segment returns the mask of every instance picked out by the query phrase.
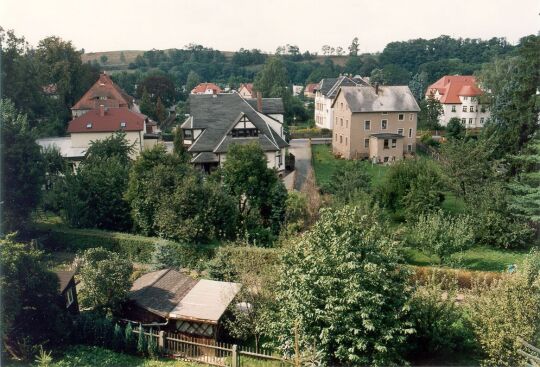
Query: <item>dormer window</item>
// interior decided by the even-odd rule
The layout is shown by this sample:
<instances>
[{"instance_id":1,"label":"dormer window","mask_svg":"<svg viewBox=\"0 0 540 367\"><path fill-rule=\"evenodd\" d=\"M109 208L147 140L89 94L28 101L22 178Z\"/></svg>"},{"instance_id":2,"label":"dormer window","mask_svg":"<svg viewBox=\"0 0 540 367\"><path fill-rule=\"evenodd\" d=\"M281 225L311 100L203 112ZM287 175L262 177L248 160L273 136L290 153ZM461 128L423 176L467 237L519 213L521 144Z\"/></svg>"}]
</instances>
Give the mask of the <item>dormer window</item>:
<instances>
[{"instance_id":1,"label":"dormer window","mask_svg":"<svg viewBox=\"0 0 540 367\"><path fill-rule=\"evenodd\" d=\"M234 138L243 137L258 137L259 131L248 118L244 114L240 119L234 127L231 132L231 136Z\"/></svg>"},{"instance_id":2,"label":"dormer window","mask_svg":"<svg viewBox=\"0 0 540 367\"><path fill-rule=\"evenodd\" d=\"M121 128L125 128L127 124L125 123L127 122L120 122L120 126Z\"/></svg>"},{"instance_id":3,"label":"dormer window","mask_svg":"<svg viewBox=\"0 0 540 367\"><path fill-rule=\"evenodd\" d=\"M86 124L86 128L89 129L93 128L92 127L92 123L90 122L89 122Z\"/></svg>"}]
</instances>

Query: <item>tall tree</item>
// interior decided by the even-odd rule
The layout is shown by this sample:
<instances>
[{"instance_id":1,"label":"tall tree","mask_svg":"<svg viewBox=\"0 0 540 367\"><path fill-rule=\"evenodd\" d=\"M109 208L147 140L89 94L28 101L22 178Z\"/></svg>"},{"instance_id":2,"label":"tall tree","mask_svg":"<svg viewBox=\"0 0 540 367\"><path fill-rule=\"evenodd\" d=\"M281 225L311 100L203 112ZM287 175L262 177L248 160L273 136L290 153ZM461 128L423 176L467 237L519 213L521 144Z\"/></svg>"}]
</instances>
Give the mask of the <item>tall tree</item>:
<instances>
[{"instance_id":1,"label":"tall tree","mask_svg":"<svg viewBox=\"0 0 540 367\"><path fill-rule=\"evenodd\" d=\"M200 77L195 71L191 70L190 70L187 76L186 85L186 93L190 93L192 89L196 87L200 82Z\"/></svg>"},{"instance_id":2,"label":"tall tree","mask_svg":"<svg viewBox=\"0 0 540 367\"><path fill-rule=\"evenodd\" d=\"M263 97L271 98L274 97L284 97L287 93L288 78L287 71L280 57L271 57L266 62L263 68L255 78L254 87L255 90L262 93Z\"/></svg>"},{"instance_id":3,"label":"tall tree","mask_svg":"<svg viewBox=\"0 0 540 367\"><path fill-rule=\"evenodd\" d=\"M359 51L359 42L358 37L354 37L352 41L350 46L348 47L349 53L349 55L353 56L357 56Z\"/></svg>"},{"instance_id":4,"label":"tall tree","mask_svg":"<svg viewBox=\"0 0 540 367\"><path fill-rule=\"evenodd\" d=\"M428 86L428 75L425 71L414 75L409 83L409 87L411 91L415 97L418 102L424 99L425 92Z\"/></svg>"},{"instance_id":5,"label":"tall tree","mask_svg":"<svg viewBox=\"0 0 540 367\"><path fill-rule=\"evenodd\" d=\"M408 335L414 331L407 319L407 303L409 296L406 269L398 264L400 260L396 243L387 238L384 230L378 222L378 216L371 213L363 213L352 206L333 211L324 211L320 219L311 230L285 247L281 266L276 298L278 313L272 319L273 333L285 353L293 353L292 347L297 340L302 350L314 346L321 353L324 365L329 364L384 366L402 363L400 351Z\"/></svg>"},{"instance_id":6,"label":"tall tree","mask_svg":"<svg viewBox=\"0 0 540 367\"><path fill-rule=\"evenodd\" d=\"M140 102L140 112L152 118L154 118L155 114L155 106L152 102L149 94L147 90L145 89L144 88Z\"/></svg>"},{"instance_id":7,"label":"tall tree","mask_svg":"<svg viewBox=\"0 0 540 367\"><path fill-rule=\"evenodd\" d=\"M29 128L26 116L19 113L12 102L8 100L1 100L0 107L2 150L2 165L1 180L2 212L1 233L23 228L34 208L38 205L42 193L41 188L45 181L45 167L40 148L35 142L35 138Z\"/></svg>"},{"instance_id":8,"label":"tall tree","mask_svg":"<svg viewBox=\"0 0 540 367\"><path fill-rule=\"evenodd\" d=\"M421 110L418 116L418 122L419 128L422 128L431 130L435 130L440 128L439 122L439 118L443 111L441 103L431 94L427 99L421 100L420 105Z\"/></svg>"},{"instance_id":9,"label":"tall tree","mask_svg":"<svg viewBox=\"0 0 540 367\"><path fill-rule=\"evenodd\" d=\"M151 101L155 104L159 99L166 106L170 106L175 103L176 97L176 93L174 84L168 75L158 74L150 75L140 82L137 88L137 95L141 97L143 96L145 90L150 96Z\"/></svg>"}]
</instances>

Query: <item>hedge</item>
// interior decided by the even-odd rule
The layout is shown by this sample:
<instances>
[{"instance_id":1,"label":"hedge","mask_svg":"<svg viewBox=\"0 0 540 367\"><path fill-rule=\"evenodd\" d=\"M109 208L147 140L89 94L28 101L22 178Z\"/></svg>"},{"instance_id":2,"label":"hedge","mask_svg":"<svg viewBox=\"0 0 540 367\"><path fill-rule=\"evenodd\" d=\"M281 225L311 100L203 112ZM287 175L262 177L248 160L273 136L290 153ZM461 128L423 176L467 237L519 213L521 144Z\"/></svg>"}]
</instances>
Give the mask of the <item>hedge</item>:
<instances>
[{"instance_id":1,"label":"hedge","mask_svg":"<svg viewBox=\"0 0 540 367\"><path fill-rule=\"evenodd\" d=\"M118 232L114 232L92 229L76 229L55 225L45 225L39 224L36 229L44 246L50 250L59 251L80 252L89 248L102 247L119 253L128 257L131 261L145 263L150 263L155 246L159 242L171 242L166 240L154 237L147 237ZM213 254L214 245L201 245L181 244L185 249L183 256L187 265L194 266L201 260L206 260L211 258Z\"/></svg>"}]
</instances>

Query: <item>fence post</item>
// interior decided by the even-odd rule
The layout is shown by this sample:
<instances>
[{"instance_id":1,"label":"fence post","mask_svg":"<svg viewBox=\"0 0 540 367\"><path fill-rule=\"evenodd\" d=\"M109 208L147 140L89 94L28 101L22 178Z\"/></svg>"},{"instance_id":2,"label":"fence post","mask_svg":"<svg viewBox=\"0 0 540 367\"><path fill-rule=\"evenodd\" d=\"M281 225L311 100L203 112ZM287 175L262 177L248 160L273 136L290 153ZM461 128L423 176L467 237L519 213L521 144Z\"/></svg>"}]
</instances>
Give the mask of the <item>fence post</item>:
<instances>
[{"instance_id":1,"label":"fence post","mask_svg":"<svg viewBox=\"0 0 540 367\"><path fill-rule=\"evenodd\" d=\"M158 342L158 346L160 350L163 350L164 348L164 331L162 330L159 331Z\"/></svg>"},{"instance_id":2,"label":"fence post","mask_svg":"<svg viewBox=\"0 0 540 367\"><path fill-rule=\"evenodd\" d=\"M232 355L231 357L232 363L231 367L239 367L238 364L238 363L237 345L233 344L232 349Z\"/></svg>"}]
</instances>

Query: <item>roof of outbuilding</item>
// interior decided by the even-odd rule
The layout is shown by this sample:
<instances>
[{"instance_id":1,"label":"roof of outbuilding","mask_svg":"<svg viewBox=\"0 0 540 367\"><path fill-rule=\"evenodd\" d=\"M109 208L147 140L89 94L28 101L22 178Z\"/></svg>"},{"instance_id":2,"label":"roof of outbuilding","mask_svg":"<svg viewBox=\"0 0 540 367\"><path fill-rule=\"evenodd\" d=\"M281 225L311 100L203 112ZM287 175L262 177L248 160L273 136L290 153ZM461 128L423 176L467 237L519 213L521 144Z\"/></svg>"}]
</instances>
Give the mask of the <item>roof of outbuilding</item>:
<instances>
[{"instance_id":1,"label":"roof of outbuilding","mask_svg":"<svg viewBox=\"0 0 540 367\"><path fill-rule=\"evenodd\" d=\"M106 73L101 73L99 78L72 108L74 110L84 110L98 108L100 104L108 107L131 107L135 98L130 96L117 85L112 80ZM107 99L99 99L99 97L107 97Z\"/></svg>"},{"instance_id":2,"label":"roof of outbuilding","mask_svg":"<svg viewBox=\"0 0 540 367\"><path fill-rule=\"evenodd\" d=\"M341 87L339 93L343 95L351 112L355 113L360 112L418 112L420 109L408 86L378 86L378 93L375 93L375 88L370 86L361 86L359 87ZM337 99L336 97L334 104Z\"/></svg>"},{"instance_id":3,"label":"roof of outbuilding","mask_svg":"<svg viewBox=\"0 0 540 367\"><path fill-rule=\"evenodd\" d=\"M70 133L85 133L100 132L131 131L143 131L145 121L147 118L145 115L132 111L125 107L119 108L106 108L102 117L100 109L93 109L69 122L68 131ZM120 126L125 121L125 127Z\"/></svg>"},{"instance_id":4,"label":"roof of outbuilding","mask_svg":"<svg viewBox=\"0 0 540 367\"><path fill-rule=\"evenodd\" d=\"M241 284L235 283L201 280L197 280L172 269L165 269L145 274L135 281L129 293L128 298L140 307L165 318L197 320L216 323L240 289Z\"/></svg>"},{"instance_id":5,"label":"roof of outbuilding","mask_svg":"<svg viewBox=\"0 0 540 367\"><path fill-rule=\"evenodd\" d=\"M281 98L262 98L262 114L285 114L283 102ZM245 100L255 109L257 109L257 98L247 99Z\"/></svg>"},{"instance_id":6,"label":"roof of outbuilding","mask_svg":"<svg viewBox=\"0 0 540 367\"><path fill-rule=\"evenodd\" d=\"M264 115L258 112L251 104L236 93L230 94L206 95L190 95L189 99L190 109L190 117L180 126L184 129L202 129L202 132L188 150L190 152L225 152L231 141L242 143L246 138L233 138L227 134L237 121L244 115L249 119L260 132L260 140L264 149L270 146L266 143L266 139L274 146L272 150L277 150L289 146L270 126L264 119Z\"/></svg>"},{"instance_id":7,"label":"roof of outbuilding","mask_svg":"<svg viewBox=\"0 0 540 367\"><path fill-rule=\"evenodd\" d=\"M69 270L67 271L55 271L56 274L59 280L59 293L63 293L74 276L75 275L75 271Z\"/></svg>"},{"instance_id":8,"label":"roof of outbuilding","mask_svg":"<svg viewBox=\"0 0 540 367\"><path fill-rule=\"evenodd\" d=\"M452 104L461 104L460 96L478 96L483 94L482 90L477 85L475 76L463 76L455 75L453 76L444 76L427 88L426 96L429 96L431 92L437 90L441 96L440 101L441 103Z\"/></svg>"}]
</instances>

